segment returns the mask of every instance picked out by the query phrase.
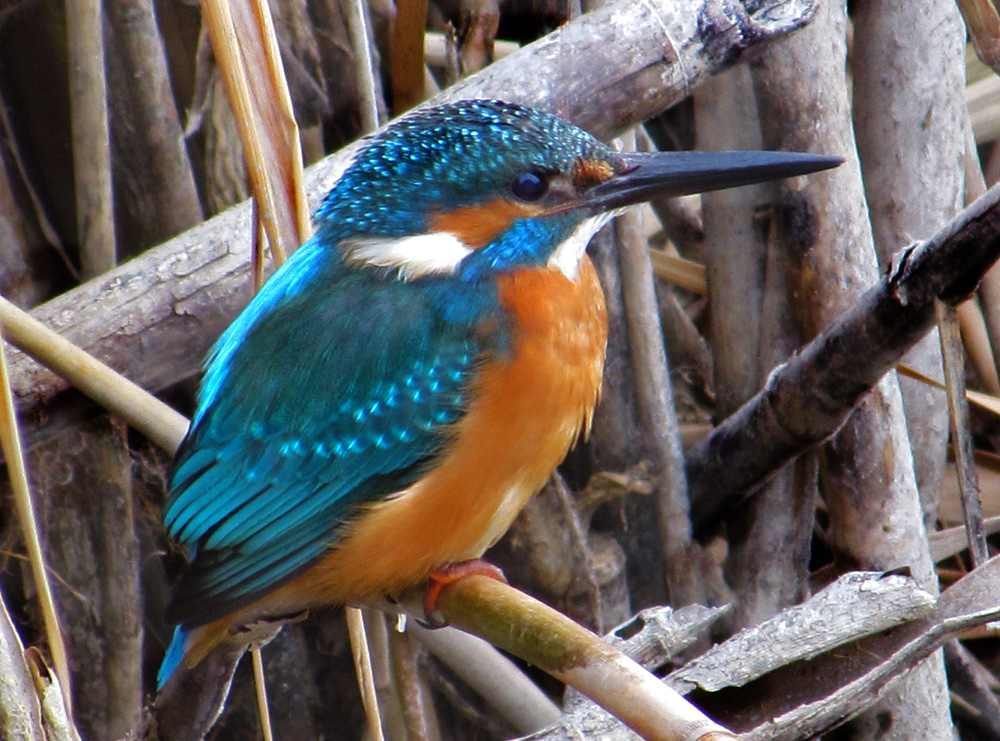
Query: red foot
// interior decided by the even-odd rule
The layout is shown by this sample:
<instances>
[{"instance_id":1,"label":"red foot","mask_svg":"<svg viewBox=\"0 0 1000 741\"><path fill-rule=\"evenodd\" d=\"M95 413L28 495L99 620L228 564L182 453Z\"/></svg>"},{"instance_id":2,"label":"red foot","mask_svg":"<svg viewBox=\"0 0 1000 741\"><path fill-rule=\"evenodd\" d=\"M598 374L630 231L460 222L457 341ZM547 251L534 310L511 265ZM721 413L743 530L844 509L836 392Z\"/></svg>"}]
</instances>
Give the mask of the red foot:
<instances>
[{"instance_id":1,"label":"red foot","mask_svg":"<svg viewBox=\"0 0 1000 741\"><path fill-rule=\"evenodd\" d=\"M448 564L437 569L429 574L427 586L423 598L424 619L428 627L437 628L446 626L447 622L437 617L437 602L441 594L446 587L467 577L476 575L485 576L506 583L506 578L500 569L481 559L475 559L466 561Z\"/></svg>"}]
</instances>

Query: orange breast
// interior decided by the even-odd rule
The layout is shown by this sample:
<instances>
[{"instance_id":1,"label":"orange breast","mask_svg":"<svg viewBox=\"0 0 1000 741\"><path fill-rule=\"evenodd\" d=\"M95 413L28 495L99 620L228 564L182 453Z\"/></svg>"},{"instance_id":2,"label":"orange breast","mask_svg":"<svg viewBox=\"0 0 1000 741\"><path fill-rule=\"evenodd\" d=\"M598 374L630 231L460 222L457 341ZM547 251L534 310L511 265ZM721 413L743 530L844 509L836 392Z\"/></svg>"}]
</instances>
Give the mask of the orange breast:
<instances>
[{"instance_id":1,"label":"orange breast","mask_svg":"<svg viewBox=\"0 0 1000 741\"><path fill-rule=\"evenodd\" d=\"M504 533L528 499L542 486L581 432L587 430L600 389L607 333L604 299L592 264L585 256L576 282L555 269L526 270L503 277L499 284L501 301L513 319L513 350L508 359L489 364L481 371L468 412L457 425L455 437L443 459L427 476L391 499L372 505L353 525L349 535L317 565L263 601L279 609L322 603L357 603L409 587L423 580L431 570L447 563L478 557Z\"/></svg>"}]
</instances>

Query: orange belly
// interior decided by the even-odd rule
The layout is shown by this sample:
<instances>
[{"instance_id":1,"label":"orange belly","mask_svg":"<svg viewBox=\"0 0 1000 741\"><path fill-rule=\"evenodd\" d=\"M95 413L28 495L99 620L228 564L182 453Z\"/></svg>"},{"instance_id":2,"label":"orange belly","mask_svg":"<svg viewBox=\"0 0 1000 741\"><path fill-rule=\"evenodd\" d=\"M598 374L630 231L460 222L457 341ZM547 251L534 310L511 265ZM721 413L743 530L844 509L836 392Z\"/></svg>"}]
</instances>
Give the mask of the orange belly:
<instances>
[{"instance_id":1,"label":"orange belly","mask_svg":"<svg viewBox=\"0 0 1000 741\"><path fill-rule=\"evenodd\" d=\"M216 625L220 628L264 615L287 613L322 604L360 604L420 583L434 569L448 563L478 557L506 531L527 500L543 485L582 431L587 431L601 384L607 333L605 301L592 265L585 256L576 282L554 269L526 270L499 279L500 299L513 320L511 357L483 367L467 412L456 426L454 438L437 466L411 487L362 511L342 540L312 568L253 605Z\"/></svg>"}]
</instances>

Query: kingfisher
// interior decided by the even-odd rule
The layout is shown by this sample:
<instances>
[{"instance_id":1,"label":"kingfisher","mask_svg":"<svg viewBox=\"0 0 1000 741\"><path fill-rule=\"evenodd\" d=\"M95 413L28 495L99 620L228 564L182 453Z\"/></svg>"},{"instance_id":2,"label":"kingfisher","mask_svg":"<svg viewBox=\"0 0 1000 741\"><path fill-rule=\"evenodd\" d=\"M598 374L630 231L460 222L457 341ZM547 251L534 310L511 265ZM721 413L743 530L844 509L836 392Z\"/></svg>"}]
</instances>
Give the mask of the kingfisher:
<instances>
[{"instance_id":1,"label":"kingfisher","mask_svg":"<svg viewBox=\"0 0 1000 741\"><path fill-rule=\"evenodd\" d=\"M167 619L178 626L157 680L161 688L182 662L192 668L218 643L251 623L276 620L322 605L363 605L398 593L478 558L496 542L590 424L601 386L607 331L605 301L594 267L584 251L592 236L620 209L642 201L811 173L840 164L840 158L781 152L620 153L554 115L505 101L468 100L410 113L368 140L316 211L316 233L281 266L218 341L208 357L191 426L173 462L164 517L166 533L186 549L190 562L167 609Z\"/></svg>"}]
</instances>

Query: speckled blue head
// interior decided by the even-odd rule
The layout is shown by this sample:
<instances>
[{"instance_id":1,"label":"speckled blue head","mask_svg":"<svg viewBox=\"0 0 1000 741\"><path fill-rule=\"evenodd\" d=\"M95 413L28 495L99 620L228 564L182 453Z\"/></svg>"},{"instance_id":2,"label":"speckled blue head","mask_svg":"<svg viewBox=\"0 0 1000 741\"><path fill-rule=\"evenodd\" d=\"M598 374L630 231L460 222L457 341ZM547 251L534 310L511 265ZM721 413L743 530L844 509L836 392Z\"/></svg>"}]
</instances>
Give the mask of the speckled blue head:
<instances>
[{"instance_id":1,"label":"speckled blue head","mask_svg":"<svg viewBox=\"0 0 1000 741\"><path fill-rule=\"evenodd\" d=\"M520 105L488 100L469 100L413 112L370 139L317 211L317 240L340 251L349 265L393 271L404 280L430 274L477 280L503 271L542 266L557 267L572 278L587 240L613 210L658 195L679 195L800 174L833 166L839 159L783 153L679 153L619 154L582 130L550 114Z\"/></svg>"},{"instance_id":2,"label":"speckled blue head","mask_svg":"<svg viewBox=\"0 0 1000 741\"><path fill-rule=\"evenodd\" d=\"M404 279L427 274L447 274L473 281L500 271L543 264L591 215L573 206L582 203L586 189L626 168L619 155L584 131L542 111L500 101L470 100L412 113L370 139L317 211L318 237L337 247L351 263L364 267L396 268ZM404 239L421 235L430 237L418 242ZM572 259L566 259L566 270L573 270Z\"/></svg>"},{"instance_id":3,"label":"speckled blue head","mask_svg":"<svg viewBox=\"0 0 1000 741\"><path fill-rule=\"evenodd\" d=\"M620 165L618 154L586 132L548 113L511 103L489 100L470 100L414 112L373 137L349 167L315 215L320 227L340 232L401 236L427 232L430 216L437 211L484 203L499 197L516 200L509 187L519 174L532 170L549 174L570 173L580 162L597 161Z\"/></svg>"}]
</instances>

